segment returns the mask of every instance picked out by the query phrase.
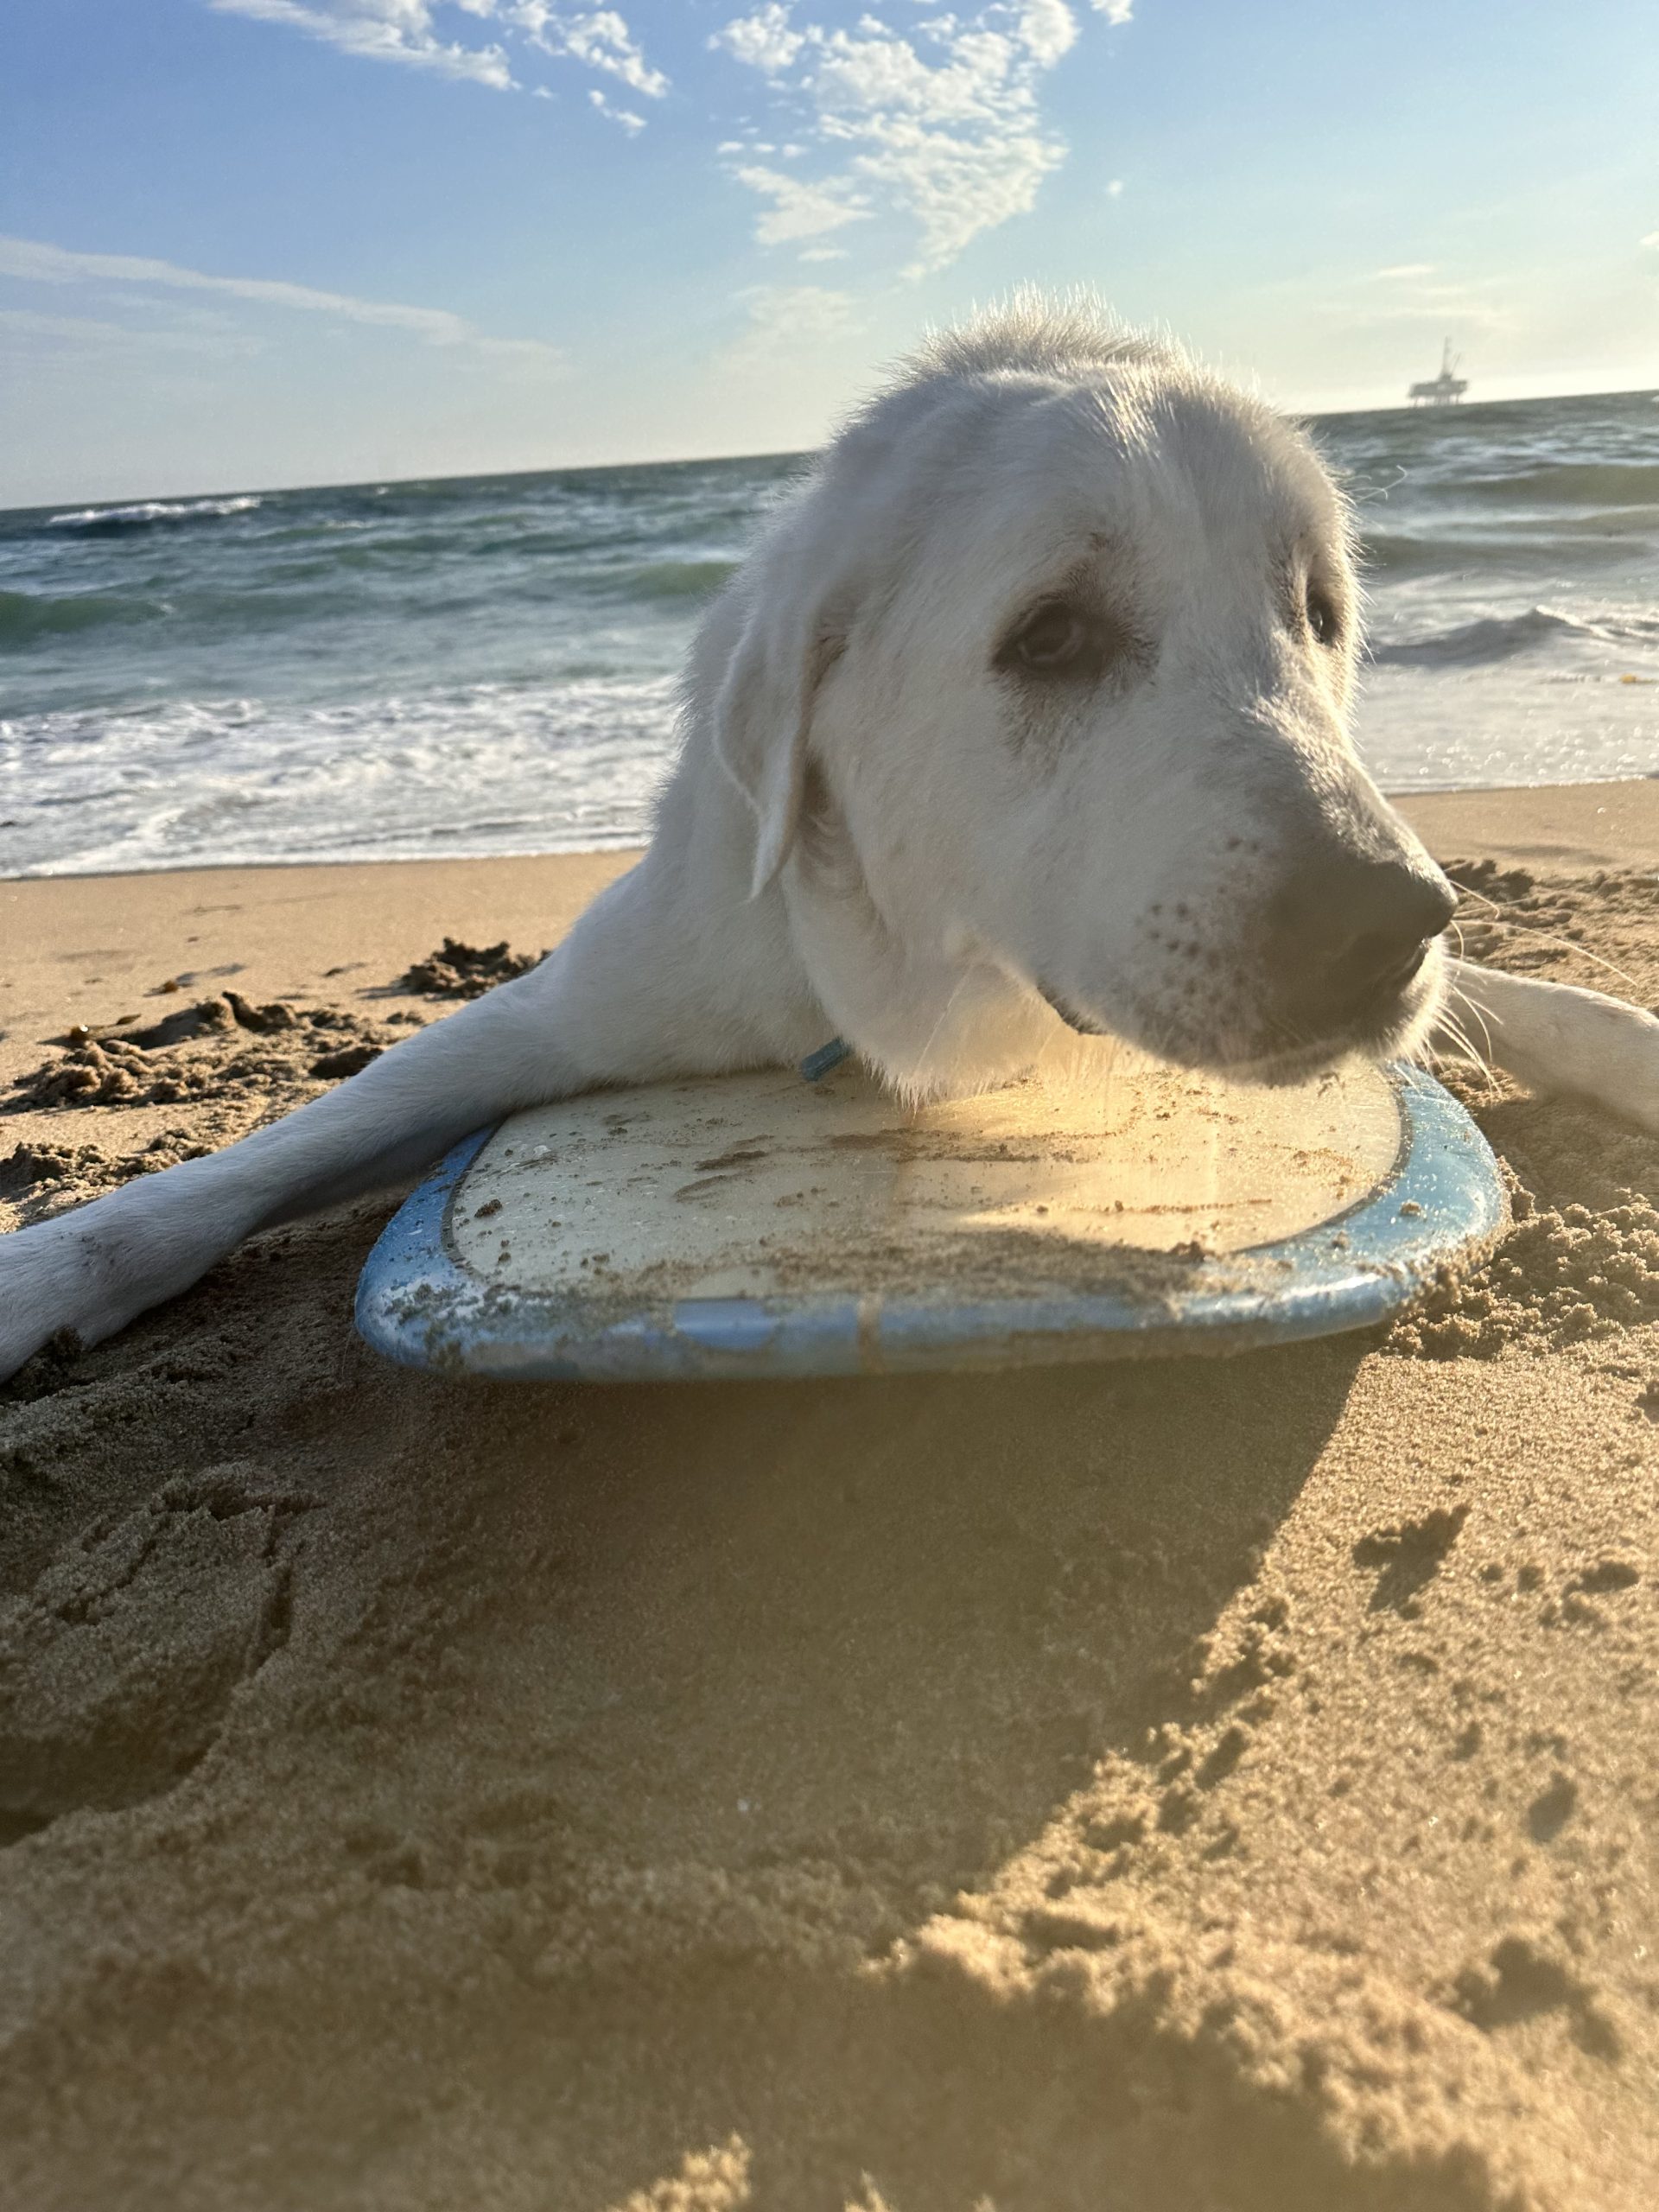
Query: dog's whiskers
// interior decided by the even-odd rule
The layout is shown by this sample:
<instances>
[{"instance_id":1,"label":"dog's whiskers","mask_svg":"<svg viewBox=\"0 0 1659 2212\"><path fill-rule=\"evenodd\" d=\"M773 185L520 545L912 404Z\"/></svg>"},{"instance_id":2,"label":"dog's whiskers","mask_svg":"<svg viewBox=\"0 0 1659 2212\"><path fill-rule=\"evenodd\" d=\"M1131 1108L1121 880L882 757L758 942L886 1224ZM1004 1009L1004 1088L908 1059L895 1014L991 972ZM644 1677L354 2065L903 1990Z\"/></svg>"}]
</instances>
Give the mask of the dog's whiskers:
<instances>
[{"instance_id":1,"label":"dog's whiskers","mask_svg":"<svg viewBox=\"0 0 1659 2212\"><path fill-rule=\"evenodd\" d=\"M1509 930L1578 956L1603 969L1635 992L1640 992L1636 979L1613 962L1595 952L1573 939L1537 925L1512 919L1491 899L1459 885L1459 896L1476 899L1492 911L1484 922L1485 927ZM1462 931L1459 931L1459 956L1463 957Z\"/></svg>"},{"instance_id":2,"label":"dog's whiskers","mask_svg":"<svg viewBox=\"0 0 1659 2212\"><path fill-rule=\"evenodd\" d=\"M1441 1012L1437 1027L1456 1046L1459 1056L1471 1061L1489 1086L1496 1086L1495 1052L1488 1018L1489 1011L1462 986L1452 985L1450 996L1465 1007L1480 1027L1484 1046L1477 1046L1466 1024L1449 1003Z\"/></svg>"}]
</instances>

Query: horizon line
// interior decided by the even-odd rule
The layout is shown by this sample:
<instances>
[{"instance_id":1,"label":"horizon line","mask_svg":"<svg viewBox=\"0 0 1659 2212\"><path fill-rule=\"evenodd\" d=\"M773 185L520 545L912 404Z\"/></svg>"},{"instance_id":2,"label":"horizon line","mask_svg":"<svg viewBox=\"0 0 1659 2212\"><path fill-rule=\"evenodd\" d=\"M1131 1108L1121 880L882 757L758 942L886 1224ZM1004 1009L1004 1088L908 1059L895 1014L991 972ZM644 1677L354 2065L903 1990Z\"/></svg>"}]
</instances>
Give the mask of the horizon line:
<instances>
[{"instance_id":1,"label":"horizon line","mask_svg":"<svg viewBox=\"0 0 1659 2212\"><path fill-rule=\"evenodd\" d=\"M685 467L740 462L808 461L828 448L829 441L817 446L696 455L672 455L629 461L568 463L387 477L378 474L292 483L245 484L209 490L149 493L80 502L87 512L105 505L113 510L176 501L272 496L298 493L401 488L417 484L439 485L507 478L620 473L628 469ZM1463 401L1446 409L1420 407L1408 399L1377 405L1317 409L1275 408L1275 411L1294 421L1313 423L1361 415L1402 414L1465 415L1487 409L1535 405L1576 398L1610 400L1659 397L1659 385L1611 391L1571 391L1497 399ZM65 505L62 499L0 505L0 519L45 512Z\"/></svg>"}]
</instances>

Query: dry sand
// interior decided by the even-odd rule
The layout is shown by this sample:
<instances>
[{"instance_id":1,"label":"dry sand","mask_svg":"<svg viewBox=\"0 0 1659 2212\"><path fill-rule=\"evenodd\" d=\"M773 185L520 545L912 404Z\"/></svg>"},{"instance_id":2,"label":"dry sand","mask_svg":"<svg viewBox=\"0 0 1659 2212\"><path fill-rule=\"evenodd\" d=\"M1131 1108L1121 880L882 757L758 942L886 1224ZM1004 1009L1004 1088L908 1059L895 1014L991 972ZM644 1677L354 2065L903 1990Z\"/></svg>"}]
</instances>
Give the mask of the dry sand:
<instances>
[{"instance_id":1,"label":"dry sand","mask_svg":"<svg viewBox=\"0 0 1659 2212\"><path fill-rule=\"evenodd\" d=\"M22 2212L550 2212L1124 2208L1124 2212L1542 2206L1614 2212L1659 2202L1659 1915L1655 1909L1659 1596L1659 1147L1586 1109L1495 1092L1477 1103L1516 1179L1518 1231L1493 1269L1397 1331L1214 1363L815 1384L489 1389L394 1372L351 1336L349 1294L385 1202L257 1239L191 1294L91 1354L36 1362L0 1407L0 2205ZM445 1008L392 982L442 934L540 950L617 865L614 857L0 884L0 1083L47 1067L60 1102L0 1117L7 1223L235 1131L321 1084L311 1066ZM1659 784L1424 799L1409 809L1443 857L1485 861L1489 957L1584 982L1613 960L1643 1002L1659 1001ZM174 1047L53 1046L72 1022L143 1028L229 987L256 1009L291 998L292 1027L216 1020Z\"/></svg>"}]
</instances>

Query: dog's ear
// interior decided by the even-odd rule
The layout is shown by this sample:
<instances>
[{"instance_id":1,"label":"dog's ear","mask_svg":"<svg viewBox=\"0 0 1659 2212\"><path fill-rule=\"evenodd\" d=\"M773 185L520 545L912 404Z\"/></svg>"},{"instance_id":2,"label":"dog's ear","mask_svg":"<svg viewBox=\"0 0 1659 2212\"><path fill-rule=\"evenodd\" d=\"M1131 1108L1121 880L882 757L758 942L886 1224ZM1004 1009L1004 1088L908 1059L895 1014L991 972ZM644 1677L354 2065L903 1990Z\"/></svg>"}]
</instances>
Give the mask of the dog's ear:
<instances>
[{"instance_id":1,"label":"dog's ear","mask_svg":"<svg viewBox=\"0 0 1659 2212\"><path fill-rule=\"evenodd\" d=\"M758 832L749 896L757 897L775 881L793 848L799 823L811 721L818 688L846 644L848 620L820 598L792 594L780 608L764 592L741 634L715 705L713 734L717 760L756 816Z\"/></svg>"}]
</instances>

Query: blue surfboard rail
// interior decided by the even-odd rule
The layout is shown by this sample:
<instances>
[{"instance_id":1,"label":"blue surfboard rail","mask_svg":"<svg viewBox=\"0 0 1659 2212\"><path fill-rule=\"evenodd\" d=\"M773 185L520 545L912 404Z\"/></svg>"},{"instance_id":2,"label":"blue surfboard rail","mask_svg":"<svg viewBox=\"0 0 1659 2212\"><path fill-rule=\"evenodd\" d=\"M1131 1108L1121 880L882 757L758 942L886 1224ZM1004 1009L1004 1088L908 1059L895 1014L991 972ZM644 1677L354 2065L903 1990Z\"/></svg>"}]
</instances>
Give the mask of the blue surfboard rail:
<instances>
[{"instance_id":1,"label":"blue surfboard rail","mask_svg":"<svg viewBox=\"0 0 1659 2212\"><path fill-rule=\"evenodd\" d=\"M887 1293L691 1298L627 1315L573 1313L569 1302L490 1286L457 1260L448 1227L457 1188L493 1130L480 1130L459 1143L390 1222L363 1268L356 1299L355 1324L367 1343L391 1360L415 1369L528 1380L644 1381L739 1376L830 1376L954 1367L995 1367L1242 1350L1376 1325L1406 1306L1448 1265L1478 1256L1505 1227L1508 1205L1495 1159L1478 1128L1440 1084L1422 1071L1402 1064L1389 1070L1401 1108L1402 1144L1389 1171L1358 1201L1312 1229L1230 1256L1248 1265L1249 1286L1208 1286L1197 1268L1192 1289L1148 1298L1116 1290L960 1301Z\"/></svg>"}]
</instances>

